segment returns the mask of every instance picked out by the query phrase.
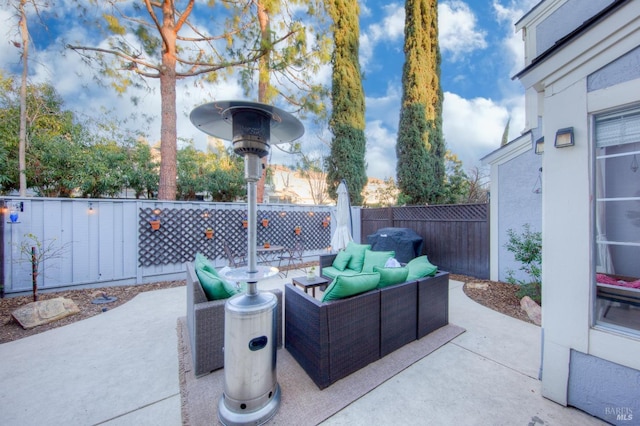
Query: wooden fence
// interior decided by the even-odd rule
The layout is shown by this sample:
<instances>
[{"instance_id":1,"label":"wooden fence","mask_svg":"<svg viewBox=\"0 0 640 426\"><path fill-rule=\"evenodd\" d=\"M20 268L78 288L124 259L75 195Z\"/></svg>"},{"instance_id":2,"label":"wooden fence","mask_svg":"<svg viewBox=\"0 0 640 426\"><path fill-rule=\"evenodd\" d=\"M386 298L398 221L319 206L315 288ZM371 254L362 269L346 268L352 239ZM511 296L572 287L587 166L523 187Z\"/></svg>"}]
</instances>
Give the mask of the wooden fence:
<instances>
[{"instance_id":1,"label":"wooden fence","mask_svg":"<svg viewBox=\"0 0 640 426\"><path fill-rule=\"evenodd\" d=\"M39 242L60 250L60 256L42 262L37 284L41 290L77 286L89 286L126 285L184 278L185 262L193 258L196 252L204 253L218 266L226 265L227 260L222 246L225 240L234 251L246 251L247 233L242 221L246 218L246 203L223 203L137 200L28 198L8 197L0 200L0 293L18 293L30 291L32 287L30 257L25 257L20 245L35 243L28 235L33 234ZM335 220L326 225L322 223L333 214L335 207L275 204L259 204L257 234L259 244L266 242L291 248L296 237L305 240L305 255L311 258L326 251L329 245ZM157 216L161 221L159 230L152 230L150 223L152 216ZM214 232L211 240L205 236L205 228L212 228ZM294 231L295 226L301 226L301 235L297 236ZM271 220L267 226L261 224L262 218Z\"/></svg>"},{"instance_id":2,"label":"wooden fence","mask_svg":"<svg viewBox=\"0 0 640 426\"><path fill-rule=\"evenodd\" d=\"M483 279L489 279L489 272L490 253L489 204L469 204L467 205L448 205L397 207L369 209L361 209L361 227L362 243L366 242L367 236L374 233L379 229L389 227L408 228L413 230L423 238L423 254L427 254L430 261L442 269L453 273L471 276Z\"/></svg>"}]
</instances>

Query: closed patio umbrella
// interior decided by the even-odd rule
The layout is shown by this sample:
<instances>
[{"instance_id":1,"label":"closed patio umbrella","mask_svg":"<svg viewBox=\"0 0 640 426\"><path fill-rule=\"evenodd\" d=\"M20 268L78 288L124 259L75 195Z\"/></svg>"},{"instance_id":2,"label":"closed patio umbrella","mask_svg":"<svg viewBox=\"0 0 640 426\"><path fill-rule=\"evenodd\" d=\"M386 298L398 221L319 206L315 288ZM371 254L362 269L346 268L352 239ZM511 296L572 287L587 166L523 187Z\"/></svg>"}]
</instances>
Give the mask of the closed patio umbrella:
<instances>
[{"instance_id":1,"label":"closed patio umbrella","mask_svg":"<svg viewBox=\"0 0 640 426\"><path fill-rule=\"evenodd\" d=\"M337 251L346 248L348 242L353 240L351 233L351 217L349 196L345 181L344 180L338 185L337 192L338 196L336 214L336 229L332 237L331 244L332 250Z\"/></svg>"}]
</instances>

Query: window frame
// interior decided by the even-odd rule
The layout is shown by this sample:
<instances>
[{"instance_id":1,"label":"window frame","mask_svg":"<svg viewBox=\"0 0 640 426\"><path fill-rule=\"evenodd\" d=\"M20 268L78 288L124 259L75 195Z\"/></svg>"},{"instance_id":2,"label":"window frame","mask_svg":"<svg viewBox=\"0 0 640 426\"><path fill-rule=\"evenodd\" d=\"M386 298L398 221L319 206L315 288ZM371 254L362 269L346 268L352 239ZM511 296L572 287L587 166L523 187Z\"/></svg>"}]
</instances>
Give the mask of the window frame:
<instances>
[{"instance_id":1,"label":"window frame","mask_svg":"<svg viewBox=\"0 0 640 426\"><path fill-rule=\"evenodd\" d=\"M634 328L634 324L626 326L600 320L600 315L604 298L599 297L598 292L599 288L604 290L613 289L617 290L624 296L626 292L633 296L636 290L623 287L611 286L597 282L596 275L601 264L600 249L604 244L608 247L615 246L625 246L640 247L640 242L628 241L598 241L599 232L598 225L599 220L598 211L598 202L607 203L611 202L640 201L640 197L610 197L605 188L602 194L598 193L598 176L600 172L598 161L607 159L634 155L640 158L640 148L627 152L599 155L599 149L614 146L622 146L628 144L640 142L640 138L633 138L628 142L623 142L627 139L625 135L622 143L616 144L608 143L603 146L598 147L598 120L635 115L640 112L640 103L629 106L591 114L589 122L591 127L591 160L590 183L592 188L591 219L590 229L591 235L592 253L590 261L591 279L591 328L610 333L614 333L636 338L640 338L640 327ZM610 275L617 275L613 271ZM636 296L640 297L640 290Z\"/></svg>"}]
</instances>

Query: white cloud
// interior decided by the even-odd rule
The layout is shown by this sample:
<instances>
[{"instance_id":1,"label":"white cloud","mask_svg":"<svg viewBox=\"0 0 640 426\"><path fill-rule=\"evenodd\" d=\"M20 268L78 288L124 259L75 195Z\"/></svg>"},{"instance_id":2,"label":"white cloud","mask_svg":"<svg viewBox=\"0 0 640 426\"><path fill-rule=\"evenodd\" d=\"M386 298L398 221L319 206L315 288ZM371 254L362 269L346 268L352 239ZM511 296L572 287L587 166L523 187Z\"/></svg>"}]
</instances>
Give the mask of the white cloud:
<instances>
[{"instance_id":1,"label":"white cloud","mask_svg":"<svg viewBox=\"0 0 640 426\"><path fill-rule=\"evenodd\" d=\"M477 19L473 12L466 3L458 0L440 3L438 9L439 45L443 54L450 54L450 59L454 61L459 59L465 54L478 49L483 49L487 48L486 32L477 28ZM380 21L371 25L367 28L361 29L360 46L360 61L363 68L369 63L378 44L382 42L387 43L403 43L404 37L405 13L404 4L392 3L383 7L383 15Z\"/></svg>"},{"instance_id":2,"label":"white cloud","mask_svg":"<svg viewBox=\"0 0 640 426\"><path fill-rule=\"evenodd\" d=\"M443 135L448 149L458 156L466 170L479 166L481 158L499 147L506 123L510 116L510 140L518 135L524 124L524 112L522 98L518 96L507 98L497 102L487 98L465 99L454 93L446 92L443 107ZM385 96L378 98L367 98L367 114L369 118L366 124L367 151L366 156L368 176L383 179L395 176L397 160L395 150L400 103L400 93L397 87L389 87Z\"/></svg>"},{"instance_id":3,"label":"white cloud","mask_svg":"<svg viewBox=\"0 0 640 426\"><path fill-rule=\"evenodd\" d=\"M514 25L527 11L537 3L537 0L523 0L516 2L512 1L507 5L503 5L499 0L494 0L492 4L497 21L504 29L505 35L502 41L502 46L509 56L508 61L510 65L509 75L513 76L524 67L524 44L520 33L516 33Z\"/></svg>"},{"instance_id":4,"label":"white cloud","mask_svg":"<svg viewBox=\"0 0 640 426\"><path fill-rule=\"evenodd\" d=\"M360 62L363 69L368 65L373 55L373 53L377 45L382 42L389 43L395 43L404 38L405 9L403 5L396 3L391 3L383 7L383 15L380 22L372 24L366 29L361 28L360 41Z\"/></svg>"},{"instance_id":5,"label":"white cloud","mask_svg":"<svg viewBox=\"0 0 640 426\"><path fill-rule=\"evenodd\" d=\"M486 32L478 29L475 15L466 3L456 0L440 3L438 8L439 26L439 43L442 54L450 53L453 61L461 58L464 54L479 49L484 49L487 47L486 36Z\"/></svg>"},{"instance_id":6,"label":"white cloud","mask_svg":"<svg viewBox=\"0 0 640 426\"><path fill-rule=\"evenodd\" d=\"M389 128L383 126L382 122L377 120L367 122L365 133L367 144L365 159L367 166L367 176L384 179L390 177L395 177L397 160L395 150L397 137L396 132L392 132Z\"/></svg>"},{"instance_id":7,"label":"white cloud","mask_svg":"<svg viewBox=\"0 0 640 426\"><path fill-rule=\"evenodd\" d=\"M479 164L481 157L500 147L502 135L509 116L509 110L507 106L485 98L465 99L454 93L446 92L443 107L443 133L448 149L457 155L467 169ZM511 122L510 129L518 119L514 117Z\"/></svg>"}]
</instances>

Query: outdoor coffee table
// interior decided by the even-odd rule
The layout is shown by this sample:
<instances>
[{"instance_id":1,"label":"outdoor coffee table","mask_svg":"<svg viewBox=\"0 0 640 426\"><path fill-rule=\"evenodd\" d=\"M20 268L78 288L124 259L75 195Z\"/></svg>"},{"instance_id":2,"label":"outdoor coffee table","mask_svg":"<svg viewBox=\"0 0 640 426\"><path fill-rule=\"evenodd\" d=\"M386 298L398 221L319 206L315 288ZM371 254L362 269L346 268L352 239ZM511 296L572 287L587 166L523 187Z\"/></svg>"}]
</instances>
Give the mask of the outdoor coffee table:
<instances>
[{"instance_id":1,"label":"outdoor coffee table","mask_svg":"<svg viewBox=\"0 0 640 426\"><path fill-rule=\"evenodd\" d=\"M312 289L312 295L315 299L315 288L324 286L328 285L329 281L323 277L317 276L311 279L304 277L300 277L292 278L292 282L294 286L299 286L304 289L305 293L309 294L308 293L308 289Z\"/></svg>"}]
</instances>

